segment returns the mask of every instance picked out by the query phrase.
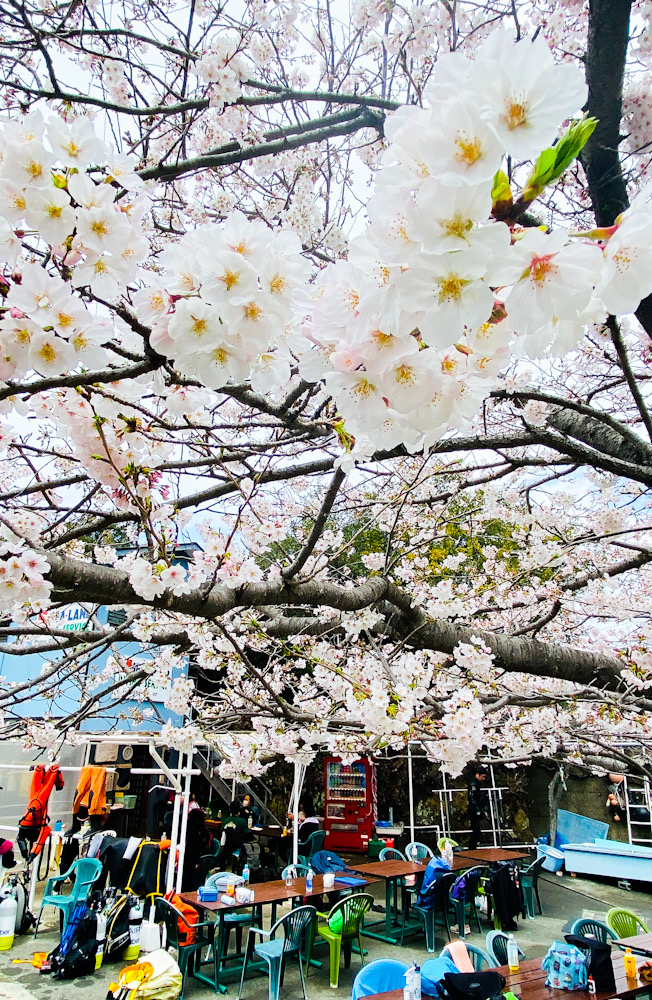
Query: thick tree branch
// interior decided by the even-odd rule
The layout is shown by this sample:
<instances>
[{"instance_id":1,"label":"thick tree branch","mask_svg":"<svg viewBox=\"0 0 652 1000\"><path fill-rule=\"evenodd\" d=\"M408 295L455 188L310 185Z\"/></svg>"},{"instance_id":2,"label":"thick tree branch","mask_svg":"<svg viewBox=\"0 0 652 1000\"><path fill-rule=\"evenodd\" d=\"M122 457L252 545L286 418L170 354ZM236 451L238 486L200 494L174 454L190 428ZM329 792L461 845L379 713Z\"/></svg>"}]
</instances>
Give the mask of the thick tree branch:
<instances>
[{"instance_id":1,"label":"thick tree branch","mask_svg":"<svg viewBox=\"0 0 652 1000\"><path fill-rule=\"evenodd\" d=\"M170 181L182 176L206 169L215 169L265 156L269 156L351 134L365 128L373 128L382 133L383 115L370 109L363 109L354 119L348 119L342 123L323 127L298 135L248 147L233 143L212 154L203 155L175 163L168 164L162 163L157 166L139 171L140 178L147 180Z\"/></svg>"}]
</instances>

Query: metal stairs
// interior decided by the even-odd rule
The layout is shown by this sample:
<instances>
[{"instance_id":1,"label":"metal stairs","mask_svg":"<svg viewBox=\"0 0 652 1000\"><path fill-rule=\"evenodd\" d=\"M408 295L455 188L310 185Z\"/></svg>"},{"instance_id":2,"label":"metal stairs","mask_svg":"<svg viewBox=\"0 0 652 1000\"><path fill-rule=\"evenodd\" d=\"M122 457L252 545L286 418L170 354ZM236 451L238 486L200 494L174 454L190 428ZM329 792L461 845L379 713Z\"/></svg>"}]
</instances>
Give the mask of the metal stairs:
<instances>
[{"instance_id":1,"label":"metal stairs","mask_svg":"<svg viewBox=\"0 0 652 1000\"><path fill-rule=\"evenodd\" d=\"M217 770L219 763L219 756L215 750L208 749L202 750L195 748L193 766L197 767L201 773L224 802L228 809L233 797L233 786L221 778ZM236 796L241 799L244 794L249 794L259 810L260 820L263 825L283 825L271 811L267 805L269 790L264 785L265 798L261 797L247 782L236 782Z\"/></svg>"}]
</instances>

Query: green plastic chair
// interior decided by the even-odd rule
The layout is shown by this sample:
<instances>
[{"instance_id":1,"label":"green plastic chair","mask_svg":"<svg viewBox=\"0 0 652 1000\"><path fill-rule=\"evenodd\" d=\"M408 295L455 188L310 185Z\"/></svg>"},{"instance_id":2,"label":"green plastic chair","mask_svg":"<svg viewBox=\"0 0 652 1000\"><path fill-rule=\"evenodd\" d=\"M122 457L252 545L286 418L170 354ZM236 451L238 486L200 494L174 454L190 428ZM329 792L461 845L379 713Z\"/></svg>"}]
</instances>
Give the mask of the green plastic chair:
<instances>
[{"instance_id":1,"label":"green plastic chair","mask_svg":"<svg viewBox=\"0 0 652 1000\"><path fill-rule=\"evenodd\" d=\"M571 934L586 936L587 935L593 935L598 941L607 944L612 940L616 939L617 935L604 923L595 919L589 918L578 918L572 924L570 930Z\"/></svg>"},{"instance_id":2,"label":"green plastic chair","mask_svg":"<svg viewBox=\"0 0 652 1000\"><path fill-rule=\"evenodd\" d=\"M649 928L645 923L637 914L630 910L619 907L614 907L608 910L605 920L608 927L621 939L627 937L635 936L641 933L650 933Z\"/></svg>"},{"instance_id":3,"label":"green plastic chair","mask_svg":"<svg viewBox=\"0 0 652 1000\"><path fill-rule=\"evenodd\" d=\"M214 990L218 991L218 975L219 951L214 942L215 923L211 920L190 925L181 912L162 896L155 899L156 913L156 921L164 924L166 931L166 947L173 946L177 953L177 961L182 977L182 987L179 1000L183 997L183 991L188 973L203 982L213 986ZM200 971L202 948L211 948L212 955L213 979ZM188 930L195 929L196 939L192 944L182 944L179 935L179 920Z\"/></svg>"},{"instance_id":4,"label":"green plastic chair","mask_svg":"<svg viewBox=\"0 0 652 1000\"><path fill-rule=\"evenodd\" d=\"M539 893L538 883L540 874L546 859L543 855L528 866L520 870L520 880L526 906L526 910L528 917L535 918L535 913L534 908L535 900L540 915L543 915L542 906Z\"/></svg>"},{"instance_id":5,"label":"green plastic chair","mask_svg":"<svg viewBox=\"0 0 652 1000\"><path fill-rule=\"evenodd\" d=\"M276 922L268 931L254 926L249 929L245 961L243 966L238 996L240 1000L250 953L250 941L255 934L267 939L253 946L253 952L267 962L269 976L269 1000L278 1000L280 988L283 984L285 965L288 958L297 956L298 960L303 996L306 1000L306 991L301 952L308 929L314 925L316 910L314 906L306 905L294 909ZM275 939L275 934L279 929L283 929L283 936Z\"/></svg>"},{"instance_id":6,"label":"green plastic chair","mask_svg":"<svg viewBox=\"0 0 652 1000\"><path fill-rule=\"evenodd\" d=\"M330 946L330 987L337 990L339 979L340 954L344 951L345 967L350 968L353 941L357 939L362 965L364 965L364 953L360 934L364 916L371 908L375 898L370 894L356 893L337 902L328 913L317 912L317 916L326 922L322 925L318 924L313 926L308 954L309 963L316 936L323 938Z\"/></svg>"},{"instance_id":7,"label":"green plastic chair","mask_svg":"<svg viewBox=\"0 0 652 1000\"><path fill-rule=\"evenodd\" d=\"M321 830L312 833L306 842L307 852L305 855L298 855L298 861L303 865L308 866L308 862L318 851L322 850L325 839L325 831Z\"/></svg>"},{"instance_id":8,"label":"green plastic chair","mask_svg":"<svg viewBox=\"0 0 652 1000\"><path fill-rule=\"evenodd\" d=\"M477 866L457 876L449 892L450 905L454 912L458 926L460 938L464 939L467 909L469 910L469 920L474 916L479 934L481 931L480 921L476 901L476 896L480 880L489 870L484 866ZM464 886L464 893L462 898L456 898L456 887L458 883Z\"/></svg>"},{"instance_id":9,"label":"green plastic chair","mask_svg":"<svg viewBox=\"0 0 652 1000\"><path fill-rule=\"evenodd\" d=\"M399 888L404 896L405 889L405 882L404 878L392 879L391 896L393 910L397 915L398 911L398 902ZM381 849L379 856L379 861L390 861L394 860L405 861L406 859L402 852L396 848L386 847Z\"/></svg>"},{"instance_id":10,"label":"green plastic chair","mask_svg":"<svg viewBox=\"0 0 652 1000\"><path fill-rule=\"evenodd\" d=\"M102 871L102 863L97 859L91 859L86 858L74 861L68 871L59 875L51 876L47 882L34 932L36 938L43 910L46 905L53 905L61 910L62 923L61 930L65 929L71 912L78 903L85 901ZM65 894L54 891L55 887L62 884L74 875L74 884L70 892Z\"/></svg>"},{"instance_id":11,"label":"green plastic chair","mask_svg":"<svg viewBox=\"0 0 652 1000\"><path fill-rule=\"evenodd\" d=\"M431 883L425 895L430 905L421 905L411 901L412 894L417 899L420 890L407 888L403 908L403 917L400 942L402 946L404 938L408 916L413 912L418 916L424 926L426 942L426 948L429 953L435 953L435 943L437 916L441 915L449 941L451 940L450 923L450 908L449 891L458 877L456 872L446 872L435 881Z\"/></svg>"}]
</instances>

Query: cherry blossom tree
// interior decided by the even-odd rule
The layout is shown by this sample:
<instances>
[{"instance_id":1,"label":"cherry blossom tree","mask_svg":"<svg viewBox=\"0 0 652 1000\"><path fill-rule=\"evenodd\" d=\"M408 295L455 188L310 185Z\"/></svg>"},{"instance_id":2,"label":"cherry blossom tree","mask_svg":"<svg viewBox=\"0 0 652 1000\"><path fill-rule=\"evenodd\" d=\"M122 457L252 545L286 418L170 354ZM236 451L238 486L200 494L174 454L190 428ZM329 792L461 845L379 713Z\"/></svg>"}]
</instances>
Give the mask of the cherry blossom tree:
<instances>
[{"instance_id":1,"label":"cherry blossom tree","mask_svg":"<svg viewBox=\"0 0 652 1000\"><path fill-rule=\"evenodd\" d=\"M167 707L187 718L184 728L162 727L173 746L208 738L225 754L224 771L256 773L276 754L327 748L351 755L416 739L452 774L487 748L509 764L542 757L615 762L643 770L652 729L648 493L652 480L652 419L648 389L652 326L652 208L648 186L652 4L610 0L414 3L254 0L245 4L23 3L1 2L0 70L4 103L0 172L0 399L2 410L0 602L13 655L42 654L41 676L8 685L0 696L4 734L45 746L75 735L85 719L133 700L132 719L159 724L146 699L146 681L171 683ZM90 628L73 636L53 625L53 608L81 600L90 612ZM127 620L116 628L98 623L97 608L124 607ZM50 717L26 720L26 707L35 695L52 701ZM128 665L119 644L136 640L152 658ZM56 698L73 685L79 708L61 715ZM187 540L201 543L187 570L175 556ZM118 551L116 531L131 539L130 552Z\"/></svg>"}]
</instances>

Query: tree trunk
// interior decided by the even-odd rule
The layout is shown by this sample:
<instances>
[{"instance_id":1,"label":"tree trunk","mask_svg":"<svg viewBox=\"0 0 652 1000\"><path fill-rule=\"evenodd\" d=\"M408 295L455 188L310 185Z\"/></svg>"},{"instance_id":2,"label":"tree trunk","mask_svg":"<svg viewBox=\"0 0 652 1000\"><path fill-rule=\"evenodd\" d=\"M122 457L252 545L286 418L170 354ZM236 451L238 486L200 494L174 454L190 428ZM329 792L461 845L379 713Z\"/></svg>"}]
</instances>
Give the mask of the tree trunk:
<instances>
[{"instance_id":1,"label":"tree trunk","mask_svg":"<svg viewBox=\"0 0 652 1000\"><path fill-rule=\"evenodd\" d=\"M548 797L550 824L550 845L554 847L557 829L557 812L562 795L565 788L561 773L558 769L553 777L548 786Z\"/></svg>"}]
</instances>

